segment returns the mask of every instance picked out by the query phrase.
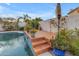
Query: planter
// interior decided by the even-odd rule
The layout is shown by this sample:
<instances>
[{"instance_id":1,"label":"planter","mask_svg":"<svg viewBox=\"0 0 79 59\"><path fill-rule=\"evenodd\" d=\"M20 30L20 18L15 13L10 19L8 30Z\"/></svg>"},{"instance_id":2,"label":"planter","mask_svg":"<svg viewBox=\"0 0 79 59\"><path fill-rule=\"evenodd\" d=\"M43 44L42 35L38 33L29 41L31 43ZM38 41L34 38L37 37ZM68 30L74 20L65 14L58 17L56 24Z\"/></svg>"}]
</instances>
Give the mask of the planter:
<instances>
[{"instance_id":1,"label":"planter","mask_svg":"<svg viewBox=\"0 0 79 59\"><path fill-rule=\"evenodd\" d=\"M60 50L60 49L55 48L52 50L52 54L55 54L57 56L65 56L65 51L64 50Z\"/></svg>"},{"instance_id":2,"label":"planter","mask_svg":"<svg viewBox=\"0 0 79 59\"><path fill-rule=\"evenodd\" d=\"M34 39L35 36L35 33L31 33L31 35Z\"/></svg>"}]
</instances>

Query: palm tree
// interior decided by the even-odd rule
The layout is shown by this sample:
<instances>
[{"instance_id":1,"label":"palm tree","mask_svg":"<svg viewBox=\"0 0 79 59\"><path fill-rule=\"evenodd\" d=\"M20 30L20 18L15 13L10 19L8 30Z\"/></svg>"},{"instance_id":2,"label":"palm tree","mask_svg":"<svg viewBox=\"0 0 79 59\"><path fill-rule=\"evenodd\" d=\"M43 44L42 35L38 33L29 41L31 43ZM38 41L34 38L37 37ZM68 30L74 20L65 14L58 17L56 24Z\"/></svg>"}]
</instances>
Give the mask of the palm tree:
<instances>
[{"instance_id":1,"label":"palm tree","mask_svg":"<svg viewBox=\"0 0 79 59\"><path fill-rule=\"evenodd\" d=\"M27 23L29 22L29 18L32 18L30 17L26 14L24 14L23 17L19 17L17 20L17 31L19 27L18 26L19 20L21 19L25 20L23 21ZM24 29L25 31L25 26Z\"/></svg>"},{"instance_id":2,"label":"palm tree","mask_svg":"<svg viewBox=\"0 0 79 59\"><path fill-rule=\"evenodd\" d=\"M42 20L39 16L37 19L37 16L34 20L33 18L33 24L35 29L39 29L40 21L42 21Z\"/></svg>"},{"instance_id":3,"label":"palm tree","mask_svg":"<svg viewBox=\"0 0 79 59\"><path fill-rule=\"evenodd\" d=\"M39 21L43 21L42 20L40 17L36 17L35 20Z\"/></svg>"}]
</instances>

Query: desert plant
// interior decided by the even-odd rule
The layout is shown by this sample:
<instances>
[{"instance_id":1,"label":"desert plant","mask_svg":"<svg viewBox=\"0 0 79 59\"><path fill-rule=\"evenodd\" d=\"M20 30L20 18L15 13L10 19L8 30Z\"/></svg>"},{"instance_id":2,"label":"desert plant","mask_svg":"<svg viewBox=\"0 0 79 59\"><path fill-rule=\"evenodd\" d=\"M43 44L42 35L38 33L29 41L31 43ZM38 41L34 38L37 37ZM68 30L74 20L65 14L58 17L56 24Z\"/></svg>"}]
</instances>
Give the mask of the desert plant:
<instances>
[{"instance_id":1,"label":"desert plant","mask_svg":"<svg viewBox=\"0 0 79 59\"><path fill-rule=\"evenodd\" d=\"M79 40L75 39L75 40L70 41L69 47L69 51L74 55L79 56Z\"/></svg>"},{"instance_id":2,"label":"desert plant","mask_svg":"<svg viewBox=\"0 0 79 59\"><path fill-rule=\"evenodd\" d=\"M73 33L71 33L73 34L69 36L69 49L68 50L74 55L79 56L79 29L75 29Z\"/></svg>"},{"instance_id":3,"label":"desert plant","mask_svg":"<svg viewBox=\"0 0 79 59\"><path fill-rule=\"evenodd\" d=\"M76 28L75 31L78 38L79 38L79 29Z\"/></svg>"},{"instance_id":4,"label":"desert plant","mask_svg":"<svg viewBox=\"0 0 79 59\"><path fill-rule=\"evenodd\" d=\"M67 50L69 47L69 38L70 34L74 31L71 31L66 29L62 29L61 31L60 29L59 36L58 38L58 35L57 35L55 40L53 41L52 46L53 48L57 48L61 50Z\"/></svg>"}]
</instances>

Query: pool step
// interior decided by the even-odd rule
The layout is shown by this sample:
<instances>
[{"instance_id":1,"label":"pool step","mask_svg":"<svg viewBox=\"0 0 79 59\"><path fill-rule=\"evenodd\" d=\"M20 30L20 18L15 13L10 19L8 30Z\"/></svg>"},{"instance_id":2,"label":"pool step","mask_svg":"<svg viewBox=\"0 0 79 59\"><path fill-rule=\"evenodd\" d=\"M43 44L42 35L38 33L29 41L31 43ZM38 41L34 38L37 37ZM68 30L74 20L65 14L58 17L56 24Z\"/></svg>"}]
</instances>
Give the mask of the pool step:
<instances>
[{"instance_id":1,"label":"pool step","mask_svg":"<svg viewBox=\"0 0 79 59\"><path fill-rule=\"evenodd\" d=\"M50 50L51 46L46 39L42 37L43 38L38 38L32 39L32 42L33 48L36 54L37 55L41 54Z\"/></svg>"},{"instance_id":2,"label":"pool step","mask_svg":"<svg viewBox=\"0 0 79 59\"><path fill-rule=\"evenodd\" d=\"M43 40L46 38L42 37L39 37L41 38L34 38L33 37L32 42Z\"/></svg>"},{"instance_id":3,"label":"pool step","mask_svg":"<svg viewBox=\"0 0 79 59\"><path fill-rule=\"evenodd\" d=\"M40 45L34 48L36 55L38 55L45 52L50 50L50 45L46 43L47 44Z\"/></svg>"},{"instance_id":4,"label":"pool step","mask_svg":"<svg viewBox=\"0 0 79 59\"><path fill-rule=\"evenodd\" d=\"M33 47L37 46L41 44L47 43L47 41L43 39L41 40L39 40L33 41L32 46L33 44Z\"/></svg>"}]
</instances>

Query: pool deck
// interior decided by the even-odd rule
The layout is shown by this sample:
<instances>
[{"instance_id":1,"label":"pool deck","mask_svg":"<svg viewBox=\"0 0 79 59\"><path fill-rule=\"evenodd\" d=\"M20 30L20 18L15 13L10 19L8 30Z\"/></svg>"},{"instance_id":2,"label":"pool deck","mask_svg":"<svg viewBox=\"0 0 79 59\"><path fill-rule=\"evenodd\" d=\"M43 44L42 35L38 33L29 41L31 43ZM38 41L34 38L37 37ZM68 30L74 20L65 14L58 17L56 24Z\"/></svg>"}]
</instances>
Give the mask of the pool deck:
<instances>
[{"instance_id":1,"label":"pool deck","mask_svg":"<svg viewBox=\"0 0 79 59\"><path fill-rule=\"evenodd\" d=\"M46 52L39 55L40 56L57 56L53 53L52 55L51 52ZM65 56L73 56L70 52L66 51L65 54Z\"/></svg>"},{"instance_id":2,"label":"pool deck","mask_svg":"<svg viewBox=\"0 0 79 59\"><path fill-rule=\"evenodd\" d=\"M39 55L40 56L51 56L53 55L49 52L46 52Z\"/></svg>"}]
</instances>

